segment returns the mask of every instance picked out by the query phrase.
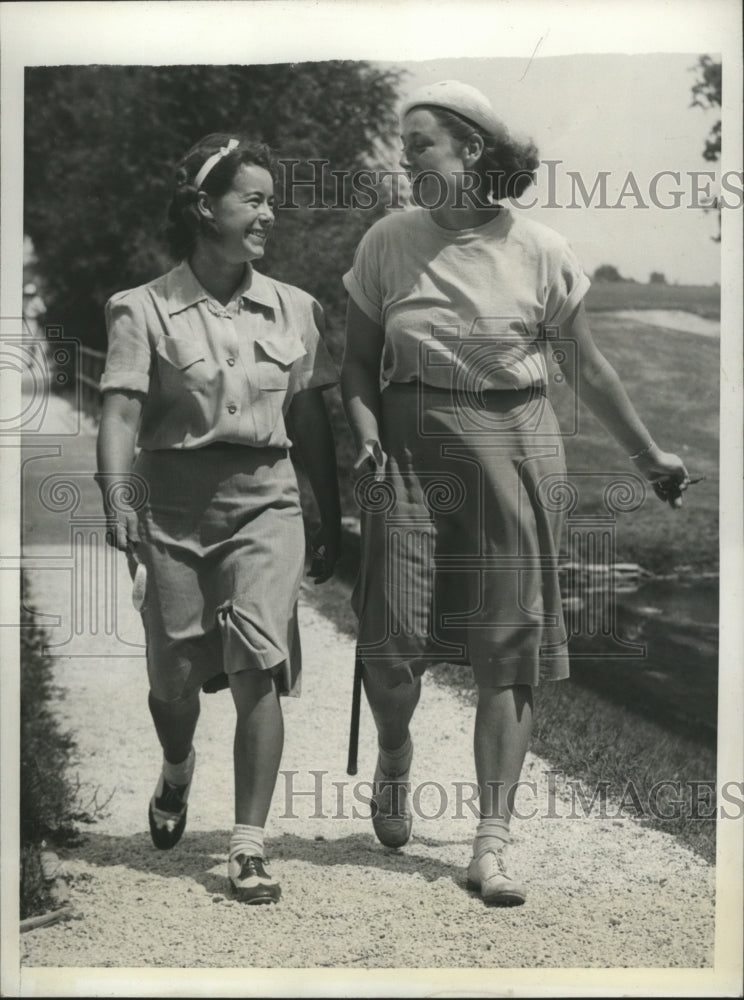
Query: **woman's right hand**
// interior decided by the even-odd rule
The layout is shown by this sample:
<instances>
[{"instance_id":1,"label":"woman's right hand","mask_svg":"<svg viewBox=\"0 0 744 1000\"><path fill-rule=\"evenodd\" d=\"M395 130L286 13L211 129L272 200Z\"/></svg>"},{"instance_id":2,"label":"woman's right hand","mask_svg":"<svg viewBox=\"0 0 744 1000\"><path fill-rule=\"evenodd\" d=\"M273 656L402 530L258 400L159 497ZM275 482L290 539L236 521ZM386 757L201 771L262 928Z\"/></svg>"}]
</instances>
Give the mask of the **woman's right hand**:
<instances>
[{"instance_id":1,"label":"woman's right hand","mask_svg":"<svg viewBox=\"0 0 744 1000\"><path fill-rule=\"evenodd\" d=\"M128 390L112 390L104 393L97 445L97 471L94 478L101 492L107 526L106 543L124 552L139 542L139 524L135 507L139 508L146 498L147 488L143 480L131 472L135 448L135 441L143 404L144 394Z\"/></svg>"},{"instance_id":2,"label":"woman's right hand","mask_svg":"<svg viewBox=\"0 0 744 1000\"><path fill-rule=\"evenodd\" d=\"M135 511L122 505L115 510L108 511L106 515L107 525L106 540L109 545L121 551L129 551L140 542L139 529L139 522Z\"/></svg>"},{"instance_id":3,"label":"woman's right hand","mask_svg":"<svg viewBox=\"0 0 744 1000\"><path fill-rule=\"evenodd\" d=\"M687 488L691 480L688 472L681 458L673 453L662 452L655 444L633 460L636 467L652 485L656 494L662 502L667 503L673 509L679 509L682 505L682 494Z\"/></svg>"},{"instance_id":4,"label":"woman's right hand","mask_svg":"<svg viewBox=\"0 0 744 1000\"><path fill-rule=\"evenodd\" d=\"M364 467L367 471L375 471L375 481L379 482L384 480L385 476L385 469L387 461L387 456L382 449L379 440L370 439L364 442L359 452L353 468L356 472Z\"/></svg>"}]
</instances>

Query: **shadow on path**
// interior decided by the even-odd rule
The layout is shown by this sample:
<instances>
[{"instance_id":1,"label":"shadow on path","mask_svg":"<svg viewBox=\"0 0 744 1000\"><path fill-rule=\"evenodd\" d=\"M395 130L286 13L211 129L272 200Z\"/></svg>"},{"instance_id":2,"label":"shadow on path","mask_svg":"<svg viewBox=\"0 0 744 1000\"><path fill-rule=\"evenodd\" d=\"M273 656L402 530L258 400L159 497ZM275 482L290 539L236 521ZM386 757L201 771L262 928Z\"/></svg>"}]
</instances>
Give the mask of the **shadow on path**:
<instances>
[{"instance_id":1,"label":"shadow on path","mask_svg":"<svg viewBox=\"0 0 744 1000\"><path fill-rule=\"evenodd\" d=\"M86 834L83 842L77 846L59 850L60 856L66 861L82 861L102 868L121 865L146 875L163 878L192 879L214 895L226 895L225 869L230 830L189 833L172 851L160 851L154 848L147 833L119 837L94 833ZM269 861L296 861L324 868L339 866L357 867L361 879L368 868L421 878L428 883L444 878L463 888L465 883L464 868L416 852L417 837L413 837L406 850L390 850L377 843L371 834L355 834L332 840L313 840L286 833L267 841L266 854ZM443 846L453 841L434 841L422 838L422 845Z\"/></svg>"}]
</instances>

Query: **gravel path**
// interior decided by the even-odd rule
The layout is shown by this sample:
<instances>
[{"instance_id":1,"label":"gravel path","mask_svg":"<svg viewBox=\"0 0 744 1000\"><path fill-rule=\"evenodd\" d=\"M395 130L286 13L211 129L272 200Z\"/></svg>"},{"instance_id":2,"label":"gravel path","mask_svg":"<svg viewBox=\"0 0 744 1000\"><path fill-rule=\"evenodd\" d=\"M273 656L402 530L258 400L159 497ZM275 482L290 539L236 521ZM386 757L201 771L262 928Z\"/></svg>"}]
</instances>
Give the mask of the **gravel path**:
<instances>
[{"instance_id":1,"label":"gravel path","mask_svg":"<svg viewBox=\"0 0 744 1000\"><path fill-rule=\"evenodd\" d=\"M147 834L146 809L158 769L158 751L147 713L144 668L141 658L58 657L55 676L66 693L58 708L64 726L74 732L79 748L79 774L83 795L109 801L105 813L86 833L85 844L62 854L78 919L22 935L23 963L28 966L271 968L329 967L396 968L705 967L713 960L713 869L670 837L621 819L569 818L564 788L551 797L542 760L530 755L524 777L538 786L521 800L524 815L536 809L539 817L514 822L513 866L530 884L527 905L509 910L488 909L464 887L473 821L467 805L455 808L456 782L472 780L471 711L452 693L429 682L414 723L415 783L438 781L450 800L441 819L417 818L411 842L400 852L386 850L374 840L364 806L354 798L354 782L363 800L374 765L373 726L364 706L358 780L347 778L345 767L353 649L350 640L305 603L301 614L305 660L302 698L284 701L287 737L280 778L267 830L271 867L282 883L285 899L276 907L248 908L230 900L226 892L226 849L232 818L232 705L228 692L205 696L196 744L198 757L186 836L172 853L155 852ZM59 584L59 570L37 567L31 574L36 606L64 619L71 592ZM429 817L442 810L442 795L434 784L421 790L420 811ZM119 635L136 639L139 620L121 599ZM317 783L322 795L292 796L291 791L312 791ZM121 560L118 577L124 594L128 580Z\"/></svg>"},{"instance_id":2,"label":"gravel path","mask_svg":"<svg viewBox=\"0 0 744 1000\"><path fill-rule=\"evenodd\" d=\"M715 870L672 838L628 820L568 817L571 807L560 779L549 786L546 763L529 754L520 804L526 819L513 822L512 869L529 883L527 904L510 910L489 909L464 887L474 822L462 782L472 781L472 711L451 692L428 679L413 726L415 753L412 781L419 786L419 812L410 843L401 851L388 851L375 841L364 802L375 763L374 728L365 704L362 711L359 774L354 780L345 774L353 657L353 643L305 600L301 612L304 658L303 697L284 701L287 737L279 781L267 829L270 870L280 879L285 897L278 906L248 908L229 899L225 877L228 839L232 821L232 704L228 691L205 697L196 742L197 764L185 837L171 853L152 848L145 815L161 759L147 711L141 625L128 599L130 586L123 558L115 560L116 629L105 637L105 585L78 592L69 544L28 546L24 553L34 600L45 621L56 650L55 676L65 696L56 706L63 725L77 740L81 799L108 803L79 846L61 853L77 918L21 935L23 967L139 969L497 969L708 968L713 964ZM102 580L102 564L86 563L89 579ZM332 592L345 601L343 587L332 582ZM97 614L98 632L84 634ZM396 979L380 996L396 994ZM243 980L235 995L250 993Z\"/></svg>"}]
</instances>

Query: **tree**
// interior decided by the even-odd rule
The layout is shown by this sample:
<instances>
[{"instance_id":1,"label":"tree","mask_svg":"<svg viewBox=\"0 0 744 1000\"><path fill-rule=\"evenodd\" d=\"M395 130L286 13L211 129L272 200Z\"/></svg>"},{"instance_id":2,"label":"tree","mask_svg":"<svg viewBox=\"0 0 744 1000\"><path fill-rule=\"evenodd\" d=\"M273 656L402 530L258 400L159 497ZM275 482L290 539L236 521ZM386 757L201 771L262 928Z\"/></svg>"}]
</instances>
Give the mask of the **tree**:
<instances>
[{"instance_id":1,"label":"tree","mask_svg":"<svg viewBox=\"0 0 744 1000\"><path fill-rule=\"evenodd\" d=\"M400 74L361 62L331 61L314 63L244 66L73 66L28 68L25 83L25 231L32 238L45 284L49 321L63 324L67 334L92 347L104 347L103 305L113 292L145 282L172 266L158 234L163 225L174 163L205 132L240 130L265 139L283 157L306 161L313 158L329 161L323 184L328 200L336 197L332 170L351 172L365 165L396 131L395 105ZM341 275L349 266L360 235L382 209L367 212L291 210L281 212L262 269L283 280L300 285L318 297L334 322L344 300Z\"/></svg>"},{"instance_id":2,"label":"tree","mask_svg":"<svg viewBox=\"0 0 744 1000\"><path fill-rule=\"evenodd\" d=\"M692 88L692 98L691 107L701 107L705 109L721 107L722 93L722 64L708 55L701 55L692 70L696 72L698 77ZM721 151L721 122L720 118L712 126L703 150L703 158L708 161L715 162L719 159Z\"/></svg>"},{"instance_id":3,"label":"tree","mask_svg":"<svg viewBox=\"0 0 744 1000\"><path fill-rule=\"evenodd\" d=\"M697 79L691 88L692 96L691 107L700 107L704 109L720 108L722 99L722 64L708 55L701 55L692 70L697 73ZM705 142L702 154L705 161L716 162L720 159L722 138L721 121L720 116L713 125ZM718 236L711 237L717 242L721 241L721 202L717 205L719 228Z\"/></svg>"},{"instance_id":4,"label":"tree","mask_svg":"<svg viewBox=\"0 0 744 1000\"><path fill-rule=\"evenodd\" d=\"M25 83L25 231L33 240L44 285L48 323L62 324L67 335L97 349L105 348L104 303L115 291L139 285L166 271L172 265L158 232L163 228L174 164L201 135L217 131L241 131L266 140L281 158L303 161L296 167L295 180L309 179L311 159L328 161L321 175L322 202L337 203L337 175L393 162L391 139L398 131L395 109L401 73L376 68L365 62L330 61L314 63L244 66L68 66L27 68ZM337 363L341 359L346 295L341 281L363 232L385 210L382 198L370 209L309 209L315 193L307 188L295 192L298 209L278 209L276 228L258 269L311 292L327 313L326 342ZM344 417L339 391L326 394L337 440L342 489L348 509L353 509L349 475L356 451Z\"/></svg>"},{"instance_id":5,"label":"tree","mask_svg":"<svg viewBox=\"0 0 744 1000\"><path fill-rule=\"evenodd\" d=\"M598 267L594 273L594 281L605 281L618 282L624 280L615 266L606 264Z\"/></svg>"},{"instance_id":6,"label":"tree","mask_svg":"<svg viewBox=\"0 0 744 1000\"><path fill-rule=\"evenodd\" d=\"M666 278L664 274L660 272L655 271L650 273L649 282L651 284L666 284Z\"/></svg>"}]
</instances>

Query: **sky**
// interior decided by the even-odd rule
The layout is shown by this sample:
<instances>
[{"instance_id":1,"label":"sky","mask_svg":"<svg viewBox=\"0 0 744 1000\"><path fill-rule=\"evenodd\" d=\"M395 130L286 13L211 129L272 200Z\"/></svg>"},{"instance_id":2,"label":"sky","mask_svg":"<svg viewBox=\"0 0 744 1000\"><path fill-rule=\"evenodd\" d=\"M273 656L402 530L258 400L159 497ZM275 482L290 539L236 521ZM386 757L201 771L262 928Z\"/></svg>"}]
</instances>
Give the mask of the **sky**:
<instances>
[{"instance_id":1,"label":"sky","mask_svg":"<svg viewBox=\"0 0 744 1000\"><path fill-rule=\"evenodd\" d=\"M691 206L717 191L721 167L702 158L705 139L719 113L691 107L691 87L697 75L690 71L700 52L675 54L574 54L560 57L443 59L387 63L406 72L404 92L441 79L458 79L482 90L511 131L534 138L542 159L560 162L540 168L536 185L523 196L529 216L561 232L569 240L590 275L601 264L613 264L624 277L646 282L652 270L664 273L668 281L686 284L709 284L720 281L720 245L711 238L718 230L717 214ZM600 192L586 200L568 172L579 173L589 193L600 172L608 172L606 205L615 206L625 185L626 194L619 208L599 208ZM674 206L673 191L683 191L680 207L667 209L654 206L651 189L654 177L662 171L679 172L680 182L664 174L657 182L656 201ZM701 178L697 198L689 172L714 171L717 181ZM554 197L550 199L548 168L554 185Z\"/></svg>"},{"instance_id":2,"label":"sky","mask_svg":"<svg viewBox=\"0 0 744 1000\"><path fill-rule=\"evenodd\" d=\"M677 0L676 17L669 17L669 0L525 0L517 5L511 0L399 0L248 3L219 3L0 4L5 36L3 82L5 135L22 134L21 95L23 65L46 63L261 63L331 59L365 59L407 70L407 87L444 78L457 78L482 88L512 130L533 136L544 160L555 160L558 208L547 207L547 168L523 199L539 198L530 214L568 237L588 274L604 263L614 265L624 277L647 282L651 271L661 271L671 283L711 284L721 280L716 214L694 206L694 184L688 172L721 171L701 157L704 141L718 114L690 107L693 66L701 53L727 52L723 71L735 69L727 94L736 93L741 57L731 57L738 0ZM608 203L614 206L630 172L647 207L638 207L631 191L620 208L571 207L569 171L579 172L589 192L600 171L608 171ZM666 210L650 204L649 187L656 173L678 170L683 204ZM17 176L21 146L4 145L6 206L3 222L10 216L9 243L20 220L12 179ZM659 185L659 195L670 200L677 182L666 176ZM741 171L740 153L725 166ZM730 119L723 132L730 142L733 127ZM741 106L728 108L727 114L741 114ZM15 276L6 270L9 289Z\"/></svg>"}]
</instances>

